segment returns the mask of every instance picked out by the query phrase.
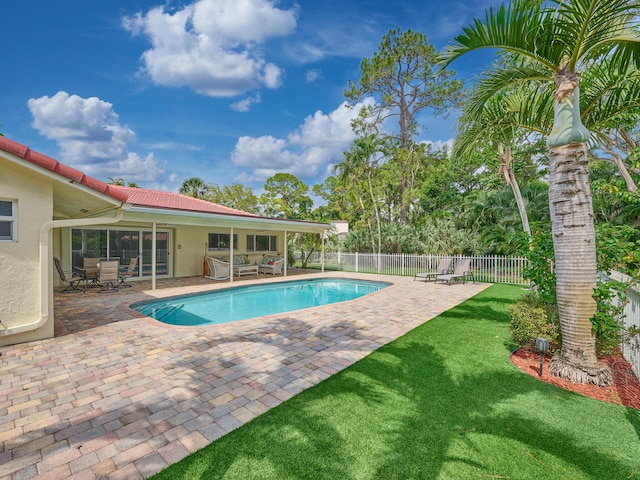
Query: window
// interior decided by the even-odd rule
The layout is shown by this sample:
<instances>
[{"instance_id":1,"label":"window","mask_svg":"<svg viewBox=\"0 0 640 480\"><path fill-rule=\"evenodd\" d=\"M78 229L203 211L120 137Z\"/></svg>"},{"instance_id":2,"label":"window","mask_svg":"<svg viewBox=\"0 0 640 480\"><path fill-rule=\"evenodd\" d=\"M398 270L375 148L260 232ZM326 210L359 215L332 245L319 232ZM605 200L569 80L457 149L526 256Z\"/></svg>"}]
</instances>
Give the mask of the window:
<instances>
[{"instance_id":1,"label":"window","mask_svg":"<svg viewBox=\"0 0 640 480\"><path fill-rule=\"evenodd\" d=\"M247 235L247 252L277 252L277 236L263 235Z\"/></svg>"},{"instance_id":2,"label":"window","mask_svg":"<svg viewBox=\"0 0 640 480\"><path fill-rule=\"evenodd\" d=\"M208 251L222 251L229 250L230 246L230 234L216 233L208 233ZM233 234L233 243L234 251L238 251L238 243L237 234Z\"/></svg>"},{"instance_id":3,"label":"window","mask_svg":"<svg viewBox=\"0 0 640 480\"><path fill-rule=\"evenodd\" d=\"M17 241L17 202L13 200L0 200L0 241L10 241L14 242Z\"/></svg>"}]
</instances>

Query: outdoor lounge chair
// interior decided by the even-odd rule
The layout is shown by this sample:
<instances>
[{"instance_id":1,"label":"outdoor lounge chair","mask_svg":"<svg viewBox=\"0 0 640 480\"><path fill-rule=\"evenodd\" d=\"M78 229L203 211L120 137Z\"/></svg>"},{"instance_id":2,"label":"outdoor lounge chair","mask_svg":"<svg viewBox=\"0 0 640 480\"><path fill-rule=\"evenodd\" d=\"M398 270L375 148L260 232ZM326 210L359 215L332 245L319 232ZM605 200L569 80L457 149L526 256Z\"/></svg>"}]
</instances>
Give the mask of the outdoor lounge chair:
<instances>
[{"instance_id":1,"label":"outdoor lounge chair","mask_svg":"<svg viewBox=\"0 0 640 480\"><path fill-rule=\"evenodd\" d=\"M134 274L136 267L138 258L137 256L130 259L130 262L127 268L119 273L119 287L123 288L126 287L131 287L131 285L125 282L127 278L131 278Z\"/></svg>"},{"instance_id":2,"label":"outdoor lounge chair","mask_svg":"<svg viewBox=\"0 0 640 480\"><path fill-rule=\"evenodd\" d=\"M230 263L222 261L212 257L206 257L206 259L209 271L209 274L204 277L209 278L215 280L224 280L230 278Z\"/></svg>"},{"instance_id":3,"label":"outdoor lounge chair","mask_svg":"<svg viewBox=\"0 0 640 480\"><path fill-rule=\"evenodd\" d=\"M60 277L61 281L67 284L65 288L60 292L67 292L80 291L79 285L83 283L82 291L85 292L86 290L86 277L81 273L72 273L71 277L67 277L67 276L63 270L59 258L53 256L54 263Z\"/></svg>"},{"instance_id":4,"label":"outdoor lounge chair","mask_svg":"<svg viewBox=\"0 0 640 480\"><path fill-rule=\"evenodd\" d=\"M424 278L425 282L432 278L434 281L437 275L447 274L449 271L451 266L452 260L451 258L441 258L438 263L437 267L434 271L426 272L420 272L416 273L414 277L414 282L418 278Z\"/></svg>"},{"instance_id":5,"label":"outdoor lounge chair","mask_svg":"<svg viewBox=\"0 0 640 480\"><path fill-rule=\"evenodd\" d=\"M471 259L461 259L457 261L456 260L453 273L448 274L436 275L435 282L441 281L446 282L450 285L453 280L462 280L463 285L466 279L470 277L475 283L475 280L472 273L470 269Z\"/></svg>"},{"instance_id":6,"label":"outdoor lounge chair","mask_svg":"<svg viewBox=\"0 0 640 480\"><path fill-rule=\"evenodd\" d=\"M284 264L284 259L282 258L278 260L271 260L266 263L259 264L258 267L259 272L266 273L264 274L270 273L275 276L276 275L283 275L282 268Z\"/></svg>"},{"instance_id":7,"label":"outdoor lounge chair","mask_svg":"<svg viewBox=\"0 0 640 480\"><path fill-rule=\"evenodd\" d=\"M107 293L112 293L118 291L119 269L119 260L101 260L98 265L98 282L104 287L98 292Z\"/></svg>"}]
</instances>

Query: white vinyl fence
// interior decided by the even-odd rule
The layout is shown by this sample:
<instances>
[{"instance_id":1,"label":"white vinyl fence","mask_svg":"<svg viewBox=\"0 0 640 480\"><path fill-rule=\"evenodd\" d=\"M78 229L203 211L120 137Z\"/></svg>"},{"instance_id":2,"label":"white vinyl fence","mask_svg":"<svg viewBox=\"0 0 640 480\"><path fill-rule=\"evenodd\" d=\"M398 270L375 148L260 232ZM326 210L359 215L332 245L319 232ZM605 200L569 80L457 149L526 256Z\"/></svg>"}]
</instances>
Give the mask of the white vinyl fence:
<instances>
[{"instance_id":1,"label":"white vinyl fence","mask_svg":"<svg viewBox=\"0 0 640 480\"><path fill-rule=\"evenodd\" d=\"M640 330L640 290L636 287L631 287L627 292L628 302L624 308L624 312L625 316L624 320L625 328L629 328L634 327ZM636 377L640 378L640 336L636 336L627 343L622 345L623 354L625 358L631 365ZM617 272L612 272L611 278L615 280L629 282L629 278Z\"/></svg>"},{"instance_id":2,"label":"white vinyl fence","mask_svg":"<svg viewBox=\"0 0 640 480\"><path fill-rule=\"evenodd\" d=\"M415 276L416 273L434 271L442 255L392 254L350 253L338 252L325 252L325 269L366 273L373 273L402 276ZM522 271L527 261L524 257L490 256L453 256L454 262L462 258L469 258L471 262L471 267L475 280L480 282L501 283L524 285L529 285L529 282L522 277ZM322 262L320 253L316 252L309 258L308 265L318 265ZM301 260L298 253L296 259Z\"/></svg>"}]
</instances>

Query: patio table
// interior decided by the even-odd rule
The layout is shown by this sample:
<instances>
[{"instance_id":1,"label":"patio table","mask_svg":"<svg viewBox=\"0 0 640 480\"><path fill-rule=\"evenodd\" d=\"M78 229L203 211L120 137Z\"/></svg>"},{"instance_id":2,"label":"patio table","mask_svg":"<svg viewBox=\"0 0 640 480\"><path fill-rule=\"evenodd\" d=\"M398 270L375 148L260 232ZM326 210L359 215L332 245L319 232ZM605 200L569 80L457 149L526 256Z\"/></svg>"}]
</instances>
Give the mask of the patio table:
<instances>
[{"instance_id":1,"label":"patio table","mask_svg":"<svg viewBox=\"0 0 640 480\"><path fill-rule=\"evenodd\" d=\"M246 265L242 266L235 266L234 269L234 273L238 276L248 275L254 273L257 277L259 271L257 265Z\"/></svg>"}]
</instances>

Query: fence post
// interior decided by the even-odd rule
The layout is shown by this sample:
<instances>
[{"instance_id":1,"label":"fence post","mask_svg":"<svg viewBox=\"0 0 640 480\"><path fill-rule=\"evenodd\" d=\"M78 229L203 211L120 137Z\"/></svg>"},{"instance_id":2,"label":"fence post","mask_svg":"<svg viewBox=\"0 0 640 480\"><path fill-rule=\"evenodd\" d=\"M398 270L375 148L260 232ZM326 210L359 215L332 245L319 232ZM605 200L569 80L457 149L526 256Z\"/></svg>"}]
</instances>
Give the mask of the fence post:
<instances>
[{"instance_id":1,"label":"fence post","mask_svg":"<svg viewBox=\"0 0 640 480\"><path fill-rule=\"evenodd\" d=\"M341 252L339 249L337 253L338 254L337 259L337 267L338 271L340 271L342 270L341 265Z\"/></svg>"},{"instance_id":2,"label":"fence post","mask_svg":"<svg viewBox=\"0 0 640 480\"><path fill-rule=\"evenodd\" d=\"M355 255L355 271L357 274L359 270L358 267L358 253L356 250Z\"/></svg>"}]
</instances>

